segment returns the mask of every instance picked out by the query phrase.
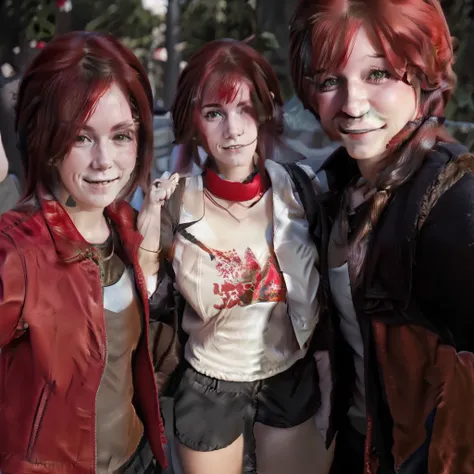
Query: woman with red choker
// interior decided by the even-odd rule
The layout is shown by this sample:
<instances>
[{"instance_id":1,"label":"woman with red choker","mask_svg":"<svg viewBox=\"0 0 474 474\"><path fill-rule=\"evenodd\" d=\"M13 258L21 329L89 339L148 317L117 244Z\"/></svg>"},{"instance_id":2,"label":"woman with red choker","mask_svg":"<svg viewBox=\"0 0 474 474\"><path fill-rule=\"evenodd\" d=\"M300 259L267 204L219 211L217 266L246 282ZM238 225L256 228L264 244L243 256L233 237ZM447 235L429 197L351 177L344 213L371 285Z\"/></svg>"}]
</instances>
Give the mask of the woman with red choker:
<instances>
[{"instance_id":1,"label":"woman with red choker","mask_svg":"<svg viewBox=\"0 0 474 474\"><path fill-rule=\"evenodd\" d=\"M185 474L241 474L245 450L245 472L312 474L326 473L331 451L326 449L330 388L327 351L318 352L316 358L308 352L309 343L318 331L319 311L318 296L319 280L317 249L309 234L304 208L286 168L270 159L282 128L282 100L276 76L264 58L246 44L231 40L217 40L206 45L192 57L180 77L172 113L176 143L183 146L176 171L187 170L193 160L202 169L198 175L182 177L179 186L161 212L161 256L172 264L177 288L186 301L182 327L187 336L182 374L173 395L175 402L175 433L178 454ZM207 160L200 166L198 146L207 152ZM309 168L303 167L318 189L316 178Z\"/></svg>"}]
</instances>

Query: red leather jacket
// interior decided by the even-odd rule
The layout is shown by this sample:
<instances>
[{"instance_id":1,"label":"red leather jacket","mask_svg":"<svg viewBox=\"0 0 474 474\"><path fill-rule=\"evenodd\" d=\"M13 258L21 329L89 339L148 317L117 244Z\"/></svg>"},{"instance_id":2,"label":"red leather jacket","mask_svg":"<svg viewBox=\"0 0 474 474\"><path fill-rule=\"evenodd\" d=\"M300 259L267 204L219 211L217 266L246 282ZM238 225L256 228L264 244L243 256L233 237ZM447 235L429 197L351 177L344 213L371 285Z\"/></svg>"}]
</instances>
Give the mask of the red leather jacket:
<instances>
[{"instance_id":1,"label":"red leather jacket","mask_svg":"<svg viewBox=\"0 0 474 474\"><path fill-rule=\"evenodd\" d=\"M80 235L65 211L57 201L40 198L40 209L29 214L11 210L0 218L0 472L12 474L54 473L59 474L95 474L96 470L96 397L106 361L106 339L101 282L96 252ZM146 284L137 257L141 236L135 229L135 212L125 201L108 206L106 212L120 237L126 258L133 265L138 293L142 301L145 321L144 329L133 360L134 388L134 405L145 427L145 432L156 459L165 468L166 462L163 446L165 439L152 363L147 344L149 315Z\"/></svg>"}]
</instances>

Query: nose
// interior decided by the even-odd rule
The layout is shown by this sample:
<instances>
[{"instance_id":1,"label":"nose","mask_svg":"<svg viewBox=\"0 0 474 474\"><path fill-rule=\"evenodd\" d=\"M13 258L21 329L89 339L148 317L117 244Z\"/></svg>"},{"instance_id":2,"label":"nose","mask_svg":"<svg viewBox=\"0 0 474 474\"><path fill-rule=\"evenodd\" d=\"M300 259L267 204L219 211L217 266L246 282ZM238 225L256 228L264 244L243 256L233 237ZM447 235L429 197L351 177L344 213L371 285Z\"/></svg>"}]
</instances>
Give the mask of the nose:
<instances>
[{"instance_id":1,"label":"nose","mask_svg":"<svg viewBox=\"0 0 474 474\"><path fill-rule=\"evenodd\" d=\"M347 81L346 85L345 98L342 108L343 112L352 118L359 118L365 115L370 109L370 103L369 101L366 87L359 81Z\"/></svg>"},{"instance_id":2,"label":"nose","mask_svg":"<svg viewBox=\"0 0 474 474\"><path fill-rule=\"evenodd\" d=\"M94 148L92 164L92 168L99 170L104 170L109 169L113 165L114 157L114 152L111 144L107 143L97 143Z\"/></svg>"},{"instance_id":3,"label":"nose","mask_svg":"<svg viewBox=\"0 0 474 474\"><path fill-rule=\"evenodd\" d=\"M227 116L227 126L226 133L227 137L225 138L231 139L236 138L242 135L244 126L243 121L241 114L237 113L232 113Z\"/></svg>"}]
</instances>

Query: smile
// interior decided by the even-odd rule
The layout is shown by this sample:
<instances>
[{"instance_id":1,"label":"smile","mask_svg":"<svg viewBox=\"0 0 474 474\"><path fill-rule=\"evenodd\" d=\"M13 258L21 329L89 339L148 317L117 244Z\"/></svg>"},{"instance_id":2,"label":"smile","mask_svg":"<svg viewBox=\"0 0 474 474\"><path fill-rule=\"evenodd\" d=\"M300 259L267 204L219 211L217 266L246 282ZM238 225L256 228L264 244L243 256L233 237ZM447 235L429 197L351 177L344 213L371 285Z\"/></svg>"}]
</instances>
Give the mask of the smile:
<instances>
[{"instance_id":1,"label":"smile","mask_svg":"<svg viewBox=\"0 0 474 474\"><path fill-rule=\"evenodd\" d=\"M115 179L107 180L92 180L84 179L88 184L97 185L107 185L114 182L118 180L120 178L113 178Z\"/></svg>"},{"instance_id":2,"label":"smile","mask_svg":"<svg viewBox=\"0 0 474 474\"><path fill-rule=\"evenodd\" d=\"M247 147L253 144L257 139L256 137L255 140L247 144L235 144L226 146L222 146L222 144L220 147L225 150L239 150L239 149Z\"/></svg>"},{"instance_id":3,"label":"smile","mask_svg":"<svg viewBox=\"0 0 474 474\"><path fill-rule=\"evenodd\" d=\"M233 145L229 146L226 146L228 147L222 146L223 149L227 150L238 149L242 148L246 146L249 146L247 145Z\"/></svg>"},{"instance_id":4,"label":"smile","mask_svg":"<svg viewBox=\"0 0 474 474\"><path fill-rule=\"evenodd\" d=\"M341 127L339 127L340 134L341 133L345 135L360 135L384 129L386 127L384 124L384 126L377 128L356 129L345 129Z\"/></svg>"}]
</instances>

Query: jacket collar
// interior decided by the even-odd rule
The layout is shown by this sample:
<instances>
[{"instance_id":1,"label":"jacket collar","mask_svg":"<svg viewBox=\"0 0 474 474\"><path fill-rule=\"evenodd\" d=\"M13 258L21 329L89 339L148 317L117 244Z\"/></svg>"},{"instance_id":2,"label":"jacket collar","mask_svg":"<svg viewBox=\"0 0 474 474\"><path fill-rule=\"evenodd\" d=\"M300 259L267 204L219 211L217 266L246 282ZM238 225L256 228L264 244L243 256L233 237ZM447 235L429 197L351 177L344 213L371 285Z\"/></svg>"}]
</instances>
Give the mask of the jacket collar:
<instances>
[{"instance_id":1,"label":"jacket collar","mask_svg":"<svg viewBox=\"0 0 474 474\"><path fill-rule=\"evenodd\" d=\"M84 239L75 226L64 207L49 193L42 187L38 187L38 200L47 226L55 245L56 250L60 258L67 262L78 261L89 257L96 256L96 251L93 245L89 243ZM136 228L136 211L125 201L118 201L113 203L105 209L105 213L112 223L120 238L123 249L130 262L135 262L138 248L143 238Z\"/></svg>"},{"instance_id":2,"label":"jacket collar","mask_svg":"<svg viewBox=\"0 0 474 474\"><path fill-rule=\"evenodd\" d=\"M324 171L326 174L329 190L332 192L338 193L345 189L350 182L354 177L359 175L359 172L356 160L351 158L344 147L340 147L332 153L322 165L319 171Z\"/></svg>"}]
</instances>

